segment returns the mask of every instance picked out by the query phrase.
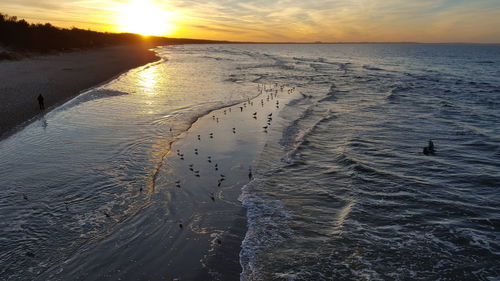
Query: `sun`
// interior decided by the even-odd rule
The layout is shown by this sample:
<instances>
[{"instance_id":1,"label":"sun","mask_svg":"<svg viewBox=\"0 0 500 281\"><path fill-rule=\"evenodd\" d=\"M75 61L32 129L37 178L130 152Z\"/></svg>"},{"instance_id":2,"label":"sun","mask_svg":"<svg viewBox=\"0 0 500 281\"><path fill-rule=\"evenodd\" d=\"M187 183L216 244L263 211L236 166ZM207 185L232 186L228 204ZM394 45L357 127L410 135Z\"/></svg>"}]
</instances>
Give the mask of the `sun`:
<instances>
[{"instance_id":1,"label":"sun","mask_svg":"<svg viewBox=\"0 0 500 281\"><path fill-rule=\"evenodd\" d=\"M175 31L175 27L171 22L174 14L164 10L157 4L150 0L135 0L120 7L118 13L118 30L121 32L134 33L149 36L157 36L170 35Z\"/></svg>"}]
</instances>

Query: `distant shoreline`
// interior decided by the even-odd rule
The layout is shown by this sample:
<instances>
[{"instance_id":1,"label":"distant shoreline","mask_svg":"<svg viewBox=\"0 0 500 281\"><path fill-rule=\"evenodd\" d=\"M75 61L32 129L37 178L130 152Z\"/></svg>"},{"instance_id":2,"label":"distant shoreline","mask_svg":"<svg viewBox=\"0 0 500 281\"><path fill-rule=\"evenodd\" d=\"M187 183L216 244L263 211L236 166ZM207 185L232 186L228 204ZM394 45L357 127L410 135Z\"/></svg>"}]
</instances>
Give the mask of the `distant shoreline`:
<instances>
[{"instance_id":1,"label":"distant shoreline","mask_svg":"<svg viewBox=\"0 0 500 281\"><path fill-rule=\"evenodd\" d=\"M106 47L80 51L38 56L15 61L0 61L0 120L0 139L7 137L22 127L35 117L41 116L79 94L83 91L107 81L128 70L137 67L159 60L158 56L151 50L152 45L121 45L123 46ZM40 93L44 97L46 110L42 113L38 106L37 97Z\"/></svg>"},{"instance_id":2,"label":"distant shoreline","mask_svg":"<svg viewBox=\"0 0 500 281\"><path fill-rule=\"evenodd\" d=\"M357 45L364 45L364 44L368 45L370 44L375 45L380 44L380 45L384 44L405 45L417 44L422 45L500 45L500 43L479 43L457 42L441 42L437 43L419 42L217 42L217 44L288 44L293 45L291 44L302 45L322 45L320 44L329 45L350 45L348 44ZM206 43L209 44L211 43Z\"/></svg>"}]
</instances>

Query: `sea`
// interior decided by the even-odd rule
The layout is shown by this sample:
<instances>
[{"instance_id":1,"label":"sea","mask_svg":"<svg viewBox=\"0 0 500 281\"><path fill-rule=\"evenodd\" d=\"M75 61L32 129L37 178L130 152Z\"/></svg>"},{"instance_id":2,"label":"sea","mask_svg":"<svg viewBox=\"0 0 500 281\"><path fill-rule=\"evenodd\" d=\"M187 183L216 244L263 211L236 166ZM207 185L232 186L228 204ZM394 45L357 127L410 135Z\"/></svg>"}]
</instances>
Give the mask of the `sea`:
<instances>
[{"instance_id":1,"label":"sea","mask_svg":"<svg viewBox=\"0 0 500 281\"><path fill-rule=\"evenodd\" d=\"M269 137L253 167L253 180L238 187L241 191L237 203L244 208L247 223L239 251L242 280L500 280L500 45L443 44L209 44L157 47L159 61L131 70L108 82L89 90L32 122L0 143L0 280L50 280L78 252L120 231L122 223L132 216L140 217L143 209L155 206L151 190L162 190L156 182L156 174L172 142L182 137L197 119L213 111L259 96L257 89L279 85L296 91L296 97L280 108L280 119L287 121ZM436 151L427 155L422 152L431 139ZM136 226L139 230L149 223L145 214Z\"/></svg>"}]
</instances>

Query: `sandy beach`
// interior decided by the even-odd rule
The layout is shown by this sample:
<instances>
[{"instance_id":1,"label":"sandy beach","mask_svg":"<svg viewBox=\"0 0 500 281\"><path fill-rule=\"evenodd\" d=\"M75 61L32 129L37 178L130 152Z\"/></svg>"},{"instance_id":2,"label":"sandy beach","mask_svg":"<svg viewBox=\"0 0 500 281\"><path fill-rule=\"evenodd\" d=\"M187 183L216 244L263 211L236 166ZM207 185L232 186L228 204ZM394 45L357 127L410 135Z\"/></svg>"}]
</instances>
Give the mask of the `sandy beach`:
<instances>
[{"instance_id":1,"label":"sandy beach","mask_svg":"<svg viewBox=\"0 0 500 281\"><path fill-rule=\"evenodd\" d=\"M16 61L0 61L0 137L6 136L16 128L41 113L36 97L41 93L45 99L46 112L77 95L82 91L106 81L129 69L134 68L159 59L147 46L138 45L109 47L83 51L42 56Z\"/></svg>"}]
</instances>

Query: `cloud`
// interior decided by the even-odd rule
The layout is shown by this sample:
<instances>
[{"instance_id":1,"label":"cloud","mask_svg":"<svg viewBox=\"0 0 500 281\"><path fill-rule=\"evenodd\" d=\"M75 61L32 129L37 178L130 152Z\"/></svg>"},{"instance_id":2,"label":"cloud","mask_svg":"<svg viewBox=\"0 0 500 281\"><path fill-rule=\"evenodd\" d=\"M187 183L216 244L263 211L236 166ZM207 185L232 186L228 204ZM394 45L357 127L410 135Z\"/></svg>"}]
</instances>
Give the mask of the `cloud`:
<instances>
[{"instance_id":1,"label":"cloud","mask_svg":"<svg viewBox=\"0 0 500 281\"><path fill-rule=\"evenodd\" d=\"M493 27L500 26L500 3L496 0L371 0L179 0L154 0L159 6L176 14L173 24L178 25L177 37L192 37L246 41L406 41L440 42L451 41L498 42L499 34ZM0 6L0 10L21 17L57 22L64 25L83 23L100 30L113 28L113 14L119 5L127 2L127 0L62 0L37 1L33 0L3 0Z\"/></svg>"}]
</instances>

